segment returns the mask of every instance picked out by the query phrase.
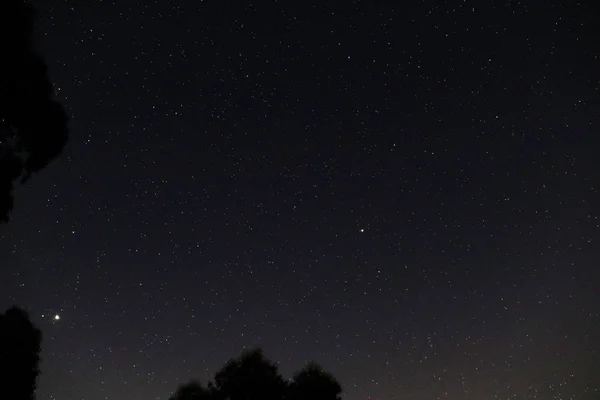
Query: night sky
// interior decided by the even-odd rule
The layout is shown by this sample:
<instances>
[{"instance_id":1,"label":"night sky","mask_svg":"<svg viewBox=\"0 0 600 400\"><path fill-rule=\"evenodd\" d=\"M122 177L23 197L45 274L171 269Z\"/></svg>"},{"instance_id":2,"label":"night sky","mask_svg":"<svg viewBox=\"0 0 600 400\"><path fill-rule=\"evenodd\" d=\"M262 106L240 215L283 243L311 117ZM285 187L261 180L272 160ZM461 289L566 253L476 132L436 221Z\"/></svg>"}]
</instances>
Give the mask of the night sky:
<instances>
[{"instance_id":1,"label":"night sky","mask_svg":"<svg viewBox=\"0 0 600 400\"><path fill-rule=\"evenodd\" d=\"M11 223L0 226L0 309L21 304L44 333L38 400L165 399L183 382L193 377L205 381L229 359L248 347L261 346L286 377L313 359L341 380L345 400L597 399L600 394L600 161L600 31L593 1L348 1L344 2L193 0L129 1L39 1L37 36L59 99L71 116L71 139L63 155L18 191Z\"/></svg>"}]
</instances>

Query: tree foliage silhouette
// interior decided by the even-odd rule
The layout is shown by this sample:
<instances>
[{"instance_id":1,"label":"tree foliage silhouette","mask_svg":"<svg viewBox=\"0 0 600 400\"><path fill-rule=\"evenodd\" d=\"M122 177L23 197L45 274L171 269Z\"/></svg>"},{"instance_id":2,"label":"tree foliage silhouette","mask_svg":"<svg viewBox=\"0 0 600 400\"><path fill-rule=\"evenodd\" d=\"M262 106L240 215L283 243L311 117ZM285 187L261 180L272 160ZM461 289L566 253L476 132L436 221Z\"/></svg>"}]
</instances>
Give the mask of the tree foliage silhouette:
<instances>
[{"instance_id":1,"label":"tree foliage silhouette","mask_svg":"<svg viewBox=\"0 0 600 400\"><path fill-rule=\"evenodd\" d=\"M218 393L225 399L236 400L249 399L278 400L282 399L286 388L286 383L277 370L277 366L273 363L265 358L261 349L256 349L243 353L239 358L230 360L215 376L215 386Z\"/></svg>"},{"instance_id":2,"label":"tree foliage silhouette","mask_svg":"<svg viewBox=\"0 0 600 400\"><path fill-rule=\"evenodd\" d=\"M68 138L67 115L61 105L53 99L53 87L49 79L45 62L36 52L33 39L33 9L23 0L0 0L0 50L2 57L0 64L0 221L7 221L13 206L13 189L16 182L24 182L30 178L32 174L40 170L60 154Z\"/></svg>"},{"instance_id":3,"label":"tree foliage silhouette","mask_svg":"<svg viewBox=\"0 0 600 400\"><path fill-rule=\"evenodd\" d=\"M170 400L340 400L342 389L340 384L331 374L326 372L318 365L314 363L310 363L295 375L292 381L286 381L278 372L277 365L265 358L261 349L254 349L245 352L238 358L230 360L215 374L214 383L210 381L206 387L202 386L198 381L192 381L179 387Z\"/></svg>"},{"instance_id":4,"label":"tree foliage silhouette","mask_svg":"<svg viewBox=\"0 0 600 400\"><path fill-rule=\"evenodd\" d=\"M209 387L204 387L197 381L192 380L188 383L180 386L177 390L174 395L171 396L169 400L216 400L216 394L212 385Z\"/></svg>"},{"instance_id":5,"label":"tree foliage silhouette","mask_svg":"<svg viewBox=\"0 0 600 400\"><path fill-rule=\"evenodd\" d=\"M0 389L0 398L14 400L35 400L36 379L39 374L38 366L41 341L41 333L31 322L27 313L21 309L14 307L6 311L4 315L0 314L0 375L2 382Z\"/></svg>"},{"instance_id":6,"label":"tree foliage silhouette","mask_svg":"<svg viewBox=\"0 0 600 400\"><path fill-rule=\"evenodd\" d=\"M318 400L340 400L342 391L341 385L338 382L330 373L324 371L320 366L315 363L310 363L295 375L289 387L289 400L303 400L307 399Z\"/></svg>"}]
</instances>

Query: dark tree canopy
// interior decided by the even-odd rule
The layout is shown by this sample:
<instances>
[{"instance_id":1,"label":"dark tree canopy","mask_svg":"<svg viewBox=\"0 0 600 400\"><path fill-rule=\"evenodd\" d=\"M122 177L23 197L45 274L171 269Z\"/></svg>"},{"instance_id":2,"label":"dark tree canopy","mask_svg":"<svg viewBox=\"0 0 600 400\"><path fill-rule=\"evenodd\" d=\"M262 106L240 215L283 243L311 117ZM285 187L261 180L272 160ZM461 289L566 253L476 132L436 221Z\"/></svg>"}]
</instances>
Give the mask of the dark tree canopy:
<instances>
[{"instance_id":1,"label":"dark tree canopy","mask_svg":"<svg viewBox=\"0 0 600 400\"><path fill-rule=\"evenodd\" d=\"M24 182L34 173L45 167L51 161L60 154L68 138L67 116L61 105L53 99L53 87L49 79L45 62L36 52L33 39L33 10L24 0L1 0L0 5L0 175L0 221L7 221L13 206L13 188L16 181Z\"/></svg>"},{"instance_id":2,"label":"dark tree canopy","mask_svg":"<svg viewBox=\"0 0 600 400\"><path fill-rule=\"evenodd\" d=\"M238 358L230 360L215 375L214 382L209 382L206 388L196 381L192 381L179 387L170 400L340 400L342 389L337 380L330 374L322 370L320 366L314 363L310 363L295 375L293 380L287 382L278 372L277 365L265 358L261 349L255 349L245 352Z\"/></svg>"},{"instance_id":3,"label":"dark tree canopy","mask_svg":"<svg viewBox=\"0 0 600 400\"><path fill-rule=\"evenodd\" d=\"M2 380L0 387L0 398L14 400L35 400L36 379L39 374L38 366L41 341L41 333L31 322L27 313L19 308L14 307L6 311L4 315L0 314L0 376Z\"/></svg>"},{"instance_id":4,"label":"dark tree canopy","mask_svg":"<svg viewBox=\"0 0 600 400\"><path fill-rule=\"evenodd\" d=\"M215 376L215 384L217 391L227 399L234 400L258 399L267 400L281 400L285 391L286 384L282 376L278 373L276 365L264 357L262 350L256 349L243 353L239 358L230 360Z\"/></svg>"},{"instance_id":5,"label":"dark tree canopy","mask_svg":"<svg viewBox=\"0 0 600 400\"><path fill-rule=\"evenodd\" d=\"M339 383L330 373L326 372L318 365L314 363L310 363L296 374L290 385L289 392L290 393L289 400L302 400L306 399L321 400L340 400L342 389Z\"/></svg>"},{"instance_id":6,"label":"dark tree canopy","mask_svg":"<svg viewBox=\"0 0 600 400\"><path fill-rule=\"evenodd\" d=\"M193 380L179 387L175 394L171 396L169 400L211 400L216 398L213 386L208 387L204 387L198 382Z\"/></svg>"}]
</instances>

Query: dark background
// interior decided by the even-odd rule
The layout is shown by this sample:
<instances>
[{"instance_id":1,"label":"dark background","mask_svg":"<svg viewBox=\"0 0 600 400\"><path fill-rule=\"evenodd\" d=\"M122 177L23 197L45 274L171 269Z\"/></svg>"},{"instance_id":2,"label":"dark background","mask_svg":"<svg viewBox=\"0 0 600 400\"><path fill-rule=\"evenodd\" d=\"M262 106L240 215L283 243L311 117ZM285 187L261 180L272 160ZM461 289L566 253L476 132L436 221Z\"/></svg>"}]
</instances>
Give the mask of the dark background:
<instances>
[{"instance_id":1,"label":"dark background","mask_svg":"<svg viewBox=\"0 0 600 400\"><path fill-rule=\"evenodd\" d=\"M345 388L345 399L591 399L598 395L600 320L598 312L600 176L598 159L600 51L593 1L445 1L370 2L102 1L38 1L38 38L59 98L71 115L71 140L63 155L18 192L11 223L0 227L0 309L16 303L27 308L44 334L39 400L166 399L179 383L195 376L204 380L245 347L261 345L287 376L313 358L335 374Z\"/></svg>"}]
</instances>

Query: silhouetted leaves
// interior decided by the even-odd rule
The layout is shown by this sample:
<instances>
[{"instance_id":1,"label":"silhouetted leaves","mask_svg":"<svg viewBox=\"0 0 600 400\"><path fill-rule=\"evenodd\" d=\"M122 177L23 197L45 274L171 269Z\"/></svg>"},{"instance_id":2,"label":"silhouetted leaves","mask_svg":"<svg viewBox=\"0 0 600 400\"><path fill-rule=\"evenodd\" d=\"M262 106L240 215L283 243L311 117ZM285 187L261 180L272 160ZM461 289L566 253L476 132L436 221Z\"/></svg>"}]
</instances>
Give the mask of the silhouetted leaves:
<instances>
[{"instance_id":1,"label":"silhouetted leaves","mask_svg":"<svg viewBox=\"0 0 600 400\"><path fill-rule=\"evenodd\" d=\"M215 386L222 398L232 400L250 400L254 399L269 400L279 400L283 398L286 386L285 382L277 370L277 366L273 363L265 358L260 348L243 353L239 358L230 360L215 376Z\"/></svg>"},{"instance_id":2,"label":"silhouetted leaves","mask_svg":"<svg viewBox=\"0 0 600 400\"><path fill-rule=\"evenodd\" d=\"M315 363L310 363L295 375L289 389L289 400L303 400L307 399L318 400L337 400L341 399L342 388L338 381L329 373L325 372L320 366Z\"/></svg>"},{"instance_id":3,"label":"silhouetted leaves","mask_svg":"<svg viewBox=\"0 0 600 400\"><path fill-rule=\"evenodd\" d=\"M169 400L210 400L215 399L215 395L214 388L206 388L202 386L199 382L195 381L190 381L190 382L179 387L175 394L171 396Z\"/></svg>"},{"instance_id":4,"label":"silhouetted leaves","mask_svg":"<svg viewBox=\"0 0 600 400\"><path fill-rule=\"evenodd\" d=\"M0 221L7 221L13 206L13 186L16 181L24 182L60 154L68 138L67 116L61 105L53 100L53 88L49 79L45 63L35 50L32 37L33 31L33 13L31 8L24 0L1 0L0 5L0 111Z\"/></svg>"},{"instance_id":5,"label":"silhouetted leaves","mask_svg":"<svg viewBox=\"0 0 600 400\"><path fill-rule=\"evenodd\" d=\"M315 363L311 363L296 374L291 382L285 381L278 372L277 365L264 357L261 348L244 352L240 357L229 361L215 374L214 383L209 382L207 387L203 387L199 382L193 381L179 387L170 400L340 400L342 389L337 380Z\"/></svg>"},{"instance_id":6,"label":"silhouetted leaves","mask_svg":"<svg viewBox=\"0 0 600 400\"><path fill-rule=\"evenodd\" d=\"M2 384L0 388L0 398L14 400L35 400L36 379L39 374L38 368L41 339L41 333L30 321L27 313L19 308L14 307L6 311L4 315L0 314L0 377L2 377Z\"/></svg>"}]
</instances>

